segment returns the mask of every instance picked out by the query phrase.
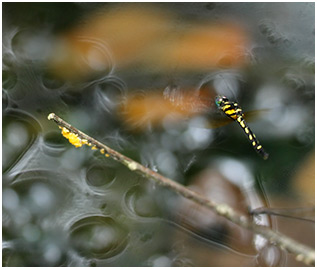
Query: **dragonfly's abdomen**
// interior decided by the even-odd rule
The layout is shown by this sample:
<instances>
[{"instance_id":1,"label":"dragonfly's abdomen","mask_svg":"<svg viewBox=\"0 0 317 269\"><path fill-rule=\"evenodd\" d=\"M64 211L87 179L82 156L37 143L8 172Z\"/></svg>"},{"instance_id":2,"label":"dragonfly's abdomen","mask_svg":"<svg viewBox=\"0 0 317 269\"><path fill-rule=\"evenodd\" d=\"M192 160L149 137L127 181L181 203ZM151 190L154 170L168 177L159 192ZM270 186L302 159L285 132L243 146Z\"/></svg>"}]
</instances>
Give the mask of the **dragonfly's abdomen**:
<instances>
[{"instance_id":1,"label":"dragonfly's abdomen","mask_svg":"<svg viewBox=\"0 0 317 269\"><path fill-rule=\"evenodd\" d=\"M265 160L268 158L269 154L265 152L265 151L262 146L246 123L244 119L244 115L240 106L236 103L228 101L227 97L223 97L218 100L218 105L216 101L216 103L222 110L225 114L233 120L239 123L239 124L244 131L256 152L260 154Z\"/></svg>"},{"instance_id":2,"label":"dragonfly's abdomen","mask_svg":"<svg viewBox=\"0 0 317 269\"><path fill-rule=\"evenodd\" d=\"M260 143L257 139L255 135L248 126L242 116L238 116L236 120L244 131L244 132L247 136L256 152L262 156L265 161L269 156L269 154L265 152L265 151Z\"/></svg>"}]
</instances>

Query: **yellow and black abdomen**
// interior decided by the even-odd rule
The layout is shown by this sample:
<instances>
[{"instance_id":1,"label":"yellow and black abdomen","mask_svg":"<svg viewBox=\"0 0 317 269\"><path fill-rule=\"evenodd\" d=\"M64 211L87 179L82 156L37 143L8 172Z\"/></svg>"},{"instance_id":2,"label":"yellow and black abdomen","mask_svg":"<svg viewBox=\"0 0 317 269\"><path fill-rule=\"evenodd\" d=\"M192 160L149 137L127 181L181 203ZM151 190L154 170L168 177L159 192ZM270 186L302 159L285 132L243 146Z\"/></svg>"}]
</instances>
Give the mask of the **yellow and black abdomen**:
<instances>
[{"instance_id":1,"label":"yellow and black abdomen","mask_svg":"<svg viewBox=\"0 0 317 269\"><path fill-rule=\"evenodd\" d=\"M248 126L242 116L239 116L236 121L237 121L247 136L252 145L256 152L262 156L264 160L268 159L269 155L263 148L262 146L254 134Z\"/></svg>"},{"instance_id":2,"label":"yellow and black abdomen","mask_svg":"<svg viewBox=\"0 0 317 269\"><path fill-rule=\"evenodd\" d=\"M223 97L217 97L216 100L216 104L226 115L239 124L248 138L256 152L260 154L265 160L268 158L269 154L265 152L265 151L262 146L246 123L242 110L238 104L233 102L230 102L226 97L222 96Z\"/></svg>"}]
</instances>

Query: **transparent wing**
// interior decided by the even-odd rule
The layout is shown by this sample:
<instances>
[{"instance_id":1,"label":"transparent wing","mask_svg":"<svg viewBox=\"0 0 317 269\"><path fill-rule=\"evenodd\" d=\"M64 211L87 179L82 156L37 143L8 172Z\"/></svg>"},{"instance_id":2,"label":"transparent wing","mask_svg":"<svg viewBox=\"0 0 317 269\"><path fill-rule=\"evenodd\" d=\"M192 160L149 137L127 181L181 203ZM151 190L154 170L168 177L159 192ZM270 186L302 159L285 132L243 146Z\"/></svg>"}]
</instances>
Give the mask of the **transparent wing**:
<instances>
[{"instance_id":1,"label":"transparent wing","mask_svg":"<svg viewBox=\"0 0 317 269\"><path fill-rule=\"evenodd\" d=\"M204 127L207 128L212 128L210 129L218 128L224 126L233 122L233 120L228 117L225 116L221 113L215 113L215 112L208 115L208 125ZM260 110L255 110L244 113L244 118L247 122L251 122L261 117L265 116L266 113L269 112L269 109L262 109Z\"/></svg>"}]
</instances>

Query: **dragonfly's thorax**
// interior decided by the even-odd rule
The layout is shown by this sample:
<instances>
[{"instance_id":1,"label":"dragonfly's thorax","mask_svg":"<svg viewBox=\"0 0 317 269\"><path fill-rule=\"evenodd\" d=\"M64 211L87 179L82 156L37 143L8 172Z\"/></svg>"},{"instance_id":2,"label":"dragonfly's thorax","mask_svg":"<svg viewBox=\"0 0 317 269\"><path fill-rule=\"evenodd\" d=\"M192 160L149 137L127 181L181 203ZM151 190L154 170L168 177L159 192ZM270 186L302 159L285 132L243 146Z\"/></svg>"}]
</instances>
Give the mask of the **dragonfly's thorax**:
<instances>
[{"instance_id":1,"label":"dragonfly's thorax","mask_svg":"<svg viewBox=\"0 0 317 269\"><path fill-rule=\"evenodd\" d=\"M267 159L269 155L264 150L262 146L254 134L248 126L244 118L244 115L241 108L237 103L230 101L224 96L217 96L215 100L215 102L218 108L222 110L227 116L238 123L244 131L248 138L252 144L253 148L265 159Z\"/></svg>"},{"instance_id":2,"label":"dragonfly's thorax","mask_svg":"<svg viewBox=\"0 0 317 269\"><path fill-rule=\"evenodd\" d=\"M223 101L220 107L220 108L227 116L234 120L237 120L239 116L240 117L243 117L243 113L241 108L237 103L228 101Z\"/></svg>"}]
</instances>

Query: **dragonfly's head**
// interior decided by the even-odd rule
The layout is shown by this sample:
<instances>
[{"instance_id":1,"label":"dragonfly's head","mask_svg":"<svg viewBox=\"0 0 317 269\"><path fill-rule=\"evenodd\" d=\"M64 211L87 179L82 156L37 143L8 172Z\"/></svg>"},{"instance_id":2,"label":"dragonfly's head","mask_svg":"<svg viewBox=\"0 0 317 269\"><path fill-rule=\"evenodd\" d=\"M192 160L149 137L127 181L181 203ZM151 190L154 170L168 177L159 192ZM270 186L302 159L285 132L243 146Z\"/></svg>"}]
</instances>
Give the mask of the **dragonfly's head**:
<instances>
[{"instance_id":1,"label":"dragonfly's head","mask_svg":"<svg viewBox=\"0 0 317 269\"><path fill-rule=\"evenodd\" d=\"M217 106L218 108L219 106L219 108L223 106L224 102L228 101L228 99L224 96L217 96L215 100L215 102Z\"/></svg>"}]
</instances>

